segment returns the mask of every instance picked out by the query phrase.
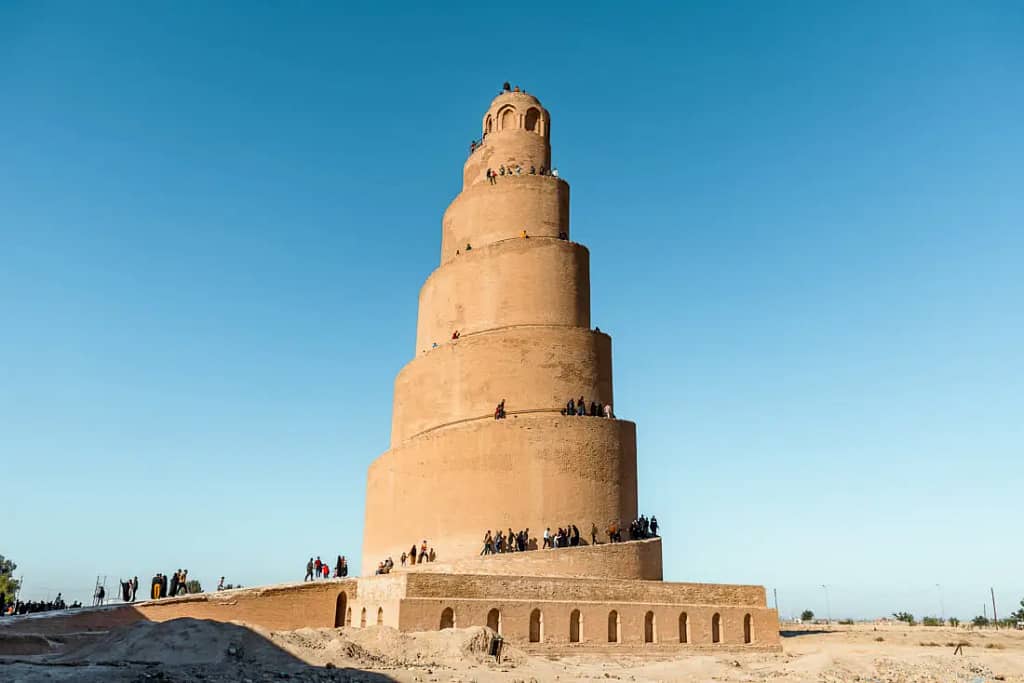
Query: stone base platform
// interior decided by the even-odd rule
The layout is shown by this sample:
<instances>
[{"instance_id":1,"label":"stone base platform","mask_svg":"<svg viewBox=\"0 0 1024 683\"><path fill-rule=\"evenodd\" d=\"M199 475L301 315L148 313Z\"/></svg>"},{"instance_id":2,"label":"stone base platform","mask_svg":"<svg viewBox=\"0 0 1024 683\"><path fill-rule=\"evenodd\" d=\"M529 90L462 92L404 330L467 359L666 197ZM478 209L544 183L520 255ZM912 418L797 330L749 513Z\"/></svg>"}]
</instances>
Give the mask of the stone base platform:
<instances>
[{"instance_id":1,"label":"stone base platform","mask_svg":"<svg viewBox=\"0 0 1024 683\"><path fill-rule=\"evenodd\" d=\"M273 630L319 627L388 625L403 631L437 630L450 627L489 626L514 644L543 649L660 646L699 651L722 648L779 650L780 646L777 612L767 608L763 586L680 583L603 578L512 576L436 573L419 571L361 578L331 580L209 593L115 607L1 620L0 630L52 634L105 629L141 620L164 621L182 617L223 621L239 621Z\"/></svg>"}]
</instances>

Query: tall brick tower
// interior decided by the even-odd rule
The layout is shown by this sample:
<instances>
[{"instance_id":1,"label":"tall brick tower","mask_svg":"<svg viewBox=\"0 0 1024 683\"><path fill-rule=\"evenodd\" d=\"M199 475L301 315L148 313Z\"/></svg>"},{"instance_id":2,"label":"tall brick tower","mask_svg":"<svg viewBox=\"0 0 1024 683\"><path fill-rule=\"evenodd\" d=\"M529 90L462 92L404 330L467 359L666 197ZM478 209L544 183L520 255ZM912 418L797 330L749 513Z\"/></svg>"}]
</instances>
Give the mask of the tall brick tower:
<instances>
[{"instance_id":1,"label":"tall brick tower","mask_svg":"<svg viewBox=\"0 0 1024 683\"><path fill-rule=\"evenodd\" d=\"M484 138L465 162L462 190L444 213L440 264L420 290L416 356L400 371L395 384L391 448L372 463L368 473L362 576L197 595L124 606L114 621L164 620L184 617L243 621L269 629L386 626L409 632L485 625L511 642L559 646L641 648L655 643L683 651L707 652L722 647L781 651L777 610L768 608L765 587L755 585L663 582L661 536L610 543L602 533L610 521L629 522L637 513L635 425L628 421L589 415L590 403L613 404L610 336L591 328L588 250L569 238L569 185L551 173L550 116L533 95L507 89L492 102L483 119ZM582 530L582 546L478 556L485 530L529 528L535 544L545 528L572 525ZM400 554L425 541L436 551L437 561L402 567ZM587 416L563 415L562 406L583 395ZM66 621L66 630L110 626L110 622L85 620ZM396 561L392 572L374 573L379 562L390 556ZM597 524L604 542L590 544L590 524ZM494 407L504 398L507 418L494 419ZM675 564L676 572L692 572L694 567Z\"/></svg>"},{"instance_id":2,"label":"tall brick tower","mask_svg":"<svg viewBox=\"0 0 1024 683\"><path fill-rule=\"evenodd\" d=\"M516 90L497 95L483 117L483 141L470 154L463 168L463 189L444 213L440 264L420 290L415 358L402 369L395 382L391 446L369 468L362 570L371 575L379 561L427 540L442 562L477 556L486 530L527 528L539 540L545 528L576 524L587 538L592 523L603 531L611 520L629 521L637 516L635 424L624 420L589 416L590 402L613 404L611 338L591 328L588 249L570 238L568 182L551 173L551 117L535 96ZM560 412L569 399L584 396L588 416L564 416ZM504 398L508 418L494 420L495 405Z\"/></svg>"}]
</instances>

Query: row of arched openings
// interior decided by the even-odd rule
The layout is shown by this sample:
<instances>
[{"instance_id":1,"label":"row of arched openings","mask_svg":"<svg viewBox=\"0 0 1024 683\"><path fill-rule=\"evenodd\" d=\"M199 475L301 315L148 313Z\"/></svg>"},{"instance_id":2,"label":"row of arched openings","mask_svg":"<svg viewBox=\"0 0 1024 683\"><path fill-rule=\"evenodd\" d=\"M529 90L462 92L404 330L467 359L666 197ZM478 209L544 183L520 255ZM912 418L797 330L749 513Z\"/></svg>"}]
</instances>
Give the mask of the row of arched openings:
<instances>
[{"instance_id":1,"label":"row of arched openings","mask_svg":"<svg viewBox=\"0 0 1024 683\"><path fill-rule=\"evenodd\" d=\"M348 627L352 626L352 608L347 605L347 594L343 592L337 596L335 619L335 627L339 627L344 626ZM364 629L367 625L367 608L363 607L360 613L359 626ZM384 614L383 607L378 607L376 615L376 625L383 625L384 619Z\"/></svg>"},{"instance_id":2,"label":"row of arched openings","mask_svg":"<svg viewBox=\"0 0 1024 683\"><path fill-rule=\"evenodd\" d=\"M544 642L544 623L543 612L539 609L533 609L530 614L529 625L529 642ZM352 609L347 604L347 595L343 592L337 596L335 627L352 626ZM617 610L611 610L608 615L607 628L607 642L612 643L622 642L621 619ZM580 609L575 609L570 613L569 632L569 642L582 642L584 625ZM658 627L656 617L653 611L647 611L644 620L644 643L662 642L658 635ZM678 643L690 643L690 621L686 612L681 612L678 618ZM711 619L711 643L721 643L724 637L721 615L715 612ZM503 631L502 617L499 609L493 608L487 614L487 626L500 635ZM449 606L442 611L439 623L439 629L456 628L456 619L454 610ZM743 643L748 644L753 642L753 631L752 616L748 613L743 616ZM363 607L360 613L359 626L364 629L367 624L367 608ZM378 607L376 615L376 625L382 625L384 618L383 607Z\"/></svg>"},{"instance_id":3,"label":"row of arched openings","mask_svg":"<svg viewBox=\"0 0 1024 683\"><path fill-rule=\"evenodd\" d=\"M644 643L650 643L659 642L656 617L653 611L649 611L645 614L644 623ZM617 611L613 610L609 613L608 632L608 642L621 642L621 624ZM678 618L678 642L687 643L691 642L690 629L690 621L686 612L681 612ZM723 629L721 615L715 612L711 619L711 643L719 643L723 641ZM751 614L745 614L743 620L743 643L748 644L753 643L753 629L752 618Z\"/></svg>"},{"instance_id":4,"label":"row of arched openings","mask_svg":"<svg viewBox=\"0 0 1024 683\"><path fill-rule=\"evenodd\" d=\"M544 622L543 613L539 608L531 611L529 623L529 642L544 642ZM607 639L609 643L618 643L622 641L621 620L618 610L610 610L608 617ZM575 609L570 613L569 628L569 642L583 642L583 618L579 609ZM653 611L647 611L644 620L644 643L659 642L656 617ZM690 643L690 622L686 612L682 612L678 618L678 643ZM723 639L722 619L720 613L714 613L711 620L711 643L721 643ZM487 614L487 626L497 633L502 634L502 617L499 609L493 608ZM456 626L455 615L452 608L448 607L442 611L439 629L453 628ZM746 614L743 619L743 643L748 644L753 642L752 615Z\"/></svg>"},{"instance_id":5,"label":"row of arched openings","mask_svg":"<svg viewBox=\"0 0 1024 683\"><path fill-rule=\"evenodd\" d=\"M546 135L546 121L542 118L540 110L535 107L530 107L522 117L514 106L506 105L497 112L494 117L488 115L485 121L484 132L488 134L501 130L520 129L536 133L542 136Z\"/></svg>"}]
</instances>

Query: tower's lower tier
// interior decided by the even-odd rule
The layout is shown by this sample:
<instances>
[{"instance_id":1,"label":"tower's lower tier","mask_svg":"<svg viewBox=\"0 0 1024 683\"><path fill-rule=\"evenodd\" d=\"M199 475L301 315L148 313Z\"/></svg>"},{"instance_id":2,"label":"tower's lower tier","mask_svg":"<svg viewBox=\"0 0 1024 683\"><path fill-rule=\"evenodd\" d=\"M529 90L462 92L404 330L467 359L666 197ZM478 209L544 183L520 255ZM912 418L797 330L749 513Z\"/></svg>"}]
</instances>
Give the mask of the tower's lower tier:
<instances>
[{"instance_id":1,"label":"tower's lower tier","mask_svg":"<svg viewBox=\"0 0 1024 683\"><path fill-rule=\"evenodd\" d=\"M585 543L589 542L592 525L596 525L603 539L609 523L628 524L637 514L636 445L634 423L613 419L542 414L510 416L503 420L478 420L442 428L407 441L383 454L369 467L366 503L362 574L373 574L379 563L389 557L397 564L402 553L426 542L443 564L479 556L486 531L529 529L531 544L540 548L545 530L576 524Z\"/></svg>"},{"instance_id":2,"label":"tower's lower tier","mask_svg":"<svg viewBox=\"0 0 1024 683\"><path fill-rule=\"evenodd\" d=\"M762 586L638 581L576 577L508 576L396 572L388 575L309 582L199 594L113 607L64 611L0 620L0 635L23 633L54 635L109 629L143 620L156 622L185 618L232 622L274 630L341 627L358 628L384 626L406 631L433 631L446 628L488 627L513 643L554 650L569 645L574 647L623 648L626 655L633 647L661 647L710 652L722 649L780 650L778 612L767 607Z\"/></svg>"}]
</instances>

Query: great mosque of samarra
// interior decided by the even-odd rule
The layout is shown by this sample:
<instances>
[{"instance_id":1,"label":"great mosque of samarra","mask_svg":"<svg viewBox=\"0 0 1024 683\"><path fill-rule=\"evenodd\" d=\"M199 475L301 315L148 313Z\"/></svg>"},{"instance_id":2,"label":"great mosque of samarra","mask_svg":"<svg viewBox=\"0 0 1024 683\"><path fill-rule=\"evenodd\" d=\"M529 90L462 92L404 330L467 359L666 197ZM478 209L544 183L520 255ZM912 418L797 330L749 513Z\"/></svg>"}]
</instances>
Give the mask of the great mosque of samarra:
<instances>
[{"instance_id":1,"label":"great mosque of samarra","mask_svg":"<svg viewBox=\"0 0 1024 683\"><path fill-rule=\"evenodd\" d=\"M271 629L387 625L406 632L485 625L515 643L640 647L656 644L684 649L743 648L779 649L779 623L762 586L663 582L661 538L589 545L591 524L603 531L612 520L627 523L638 515L636 425L626 419L566 416L561 410L571 396L614 406L610 336L591 327L589 251L571 238L568 182L542 169L551 169L551 117L534 95L507 87L492 101L482 120L483 137L464 163L462 189L443 216L440 263L421 288L415 354L396 377L390 449L369 465L361 577L200 594L144 603L100 613L86 611L60 619L68 630L183 617L242 621ZM581 546L480 556L485 530L528 528L538 547L544 529L577 523L585 536ZM436 562L401 567L397 558L424 539L436 550ZM374 575L378 563L389 556L397 562L390 574ZM495 405L504 398L507 418L494 420ZM503 166L507 173L490 179Z\"/></svg>"}]
</instances>

